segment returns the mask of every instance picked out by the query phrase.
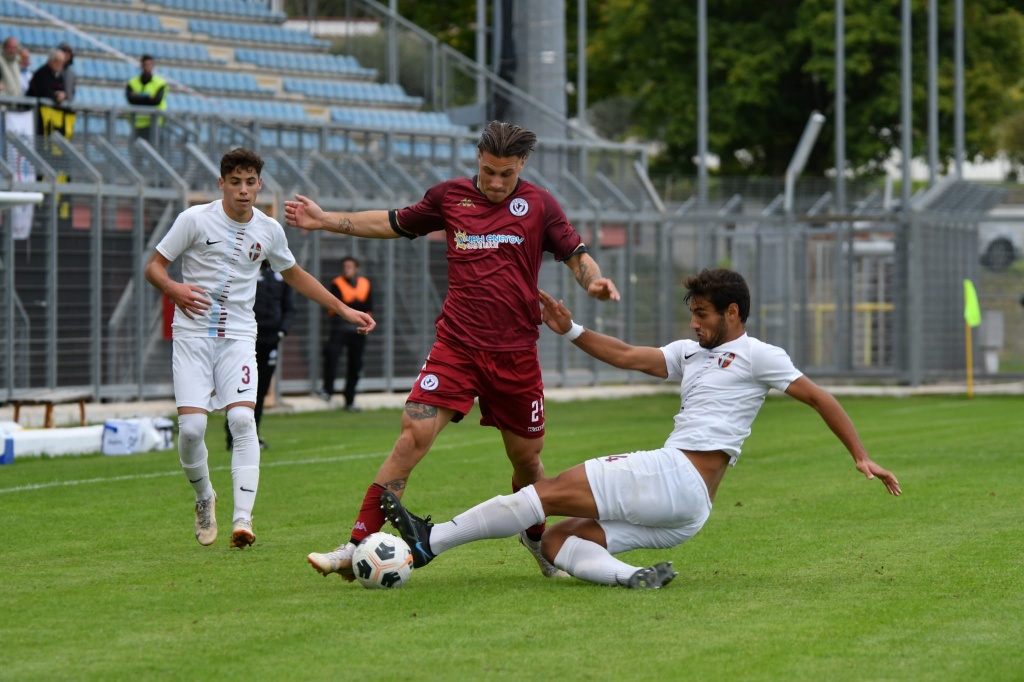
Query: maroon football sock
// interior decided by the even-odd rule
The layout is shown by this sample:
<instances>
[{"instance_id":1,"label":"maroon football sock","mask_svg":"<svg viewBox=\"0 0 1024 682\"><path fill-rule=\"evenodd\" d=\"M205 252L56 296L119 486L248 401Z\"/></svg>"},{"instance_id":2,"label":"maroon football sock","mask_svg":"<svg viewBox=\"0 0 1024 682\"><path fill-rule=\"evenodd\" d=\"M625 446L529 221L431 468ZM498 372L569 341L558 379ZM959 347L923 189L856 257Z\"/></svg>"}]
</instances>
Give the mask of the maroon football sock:
<instances>
[{"instance_id":1,"label":"maroon football sock","mask_svg":"<svg viewBox=\"0 0 1024 682\"><path fill-rule=\"evenodd\" d=\"M526 533L529 539L533 541L540 541L542 535L546 527L546 520L542 522L526 529ZM513 477L512 486L513 494L522 489L515 481Z\"/></svg>"},{"instance_id":2,"label":"maroon football sock","mask_svg":"<svg viewBox=\"0 0 1024 682\"><path fill-rule=\"evenodd\" d=\"M385 487L377 483L372 483L366 493L351 535L351 543L358 544L371 534L380 531L384 524L386 519L384 512L381 508L381 497Z\"/></svg>"}]
</instances>

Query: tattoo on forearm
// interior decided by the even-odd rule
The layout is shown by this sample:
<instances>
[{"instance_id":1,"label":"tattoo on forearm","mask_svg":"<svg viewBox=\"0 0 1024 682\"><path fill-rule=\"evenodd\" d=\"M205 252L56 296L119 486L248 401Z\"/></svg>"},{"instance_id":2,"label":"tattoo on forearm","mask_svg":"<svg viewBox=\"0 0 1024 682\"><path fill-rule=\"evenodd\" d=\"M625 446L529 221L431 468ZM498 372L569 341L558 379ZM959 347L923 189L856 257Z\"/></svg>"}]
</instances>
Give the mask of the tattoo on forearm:
<instances>
[{"instance_id":1,"label":"tattoo on forearm","mask_svg":"<svg viewBox=\"0 0 1024 682\"><path fill-rule=\"evenodd\" d=\"M600 272L593 272L589 264L581 259L579 266L575 274L577 281L583 289L588 289L591 282L600 276Z\"/></svg>"},{"instance_id":2,"label":"tattoo on forearm","mask_svg":"<svg viewBox=\"0 0 1024 682\"><path fill-rule=\"evenodd\" d=\"M341 233L349 234L353 234L355 231L355 227L351 219L347 218L342 218L339 222L338 228Z\"/></svg>"},{"instance_id":3,"label":"tattoo on forearm","mask_svg":"<svg viewBox=\"0 0 1024 682\"><path fill-rule=\"evenodd\" d=\"M438 412L437 407L414 402L406 402L406 413L414 420L419 420L432 419L436 417Z\"/></svg>"},{"instance_id":4,"label":"tattoo on forearm","mask_svg":"<svg viewBox=\"0 0 1024 682\"><path fill-rule=\"evenodd\" d=\"M402 491L406 486L407 478L398 478L393 480L386 482L382 484L384 488L391 491L398 492Z\"/></svg>"}]
</instances>

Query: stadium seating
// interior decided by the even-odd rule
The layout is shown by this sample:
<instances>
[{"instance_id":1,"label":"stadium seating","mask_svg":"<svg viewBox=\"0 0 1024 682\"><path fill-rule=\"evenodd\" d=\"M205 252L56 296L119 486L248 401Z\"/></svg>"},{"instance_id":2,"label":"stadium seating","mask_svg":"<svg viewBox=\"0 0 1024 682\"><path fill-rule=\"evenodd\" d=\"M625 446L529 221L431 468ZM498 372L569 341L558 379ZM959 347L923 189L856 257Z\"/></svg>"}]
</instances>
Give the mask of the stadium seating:
<instances>
[{"instance_id":1,"label":"stadium seating","mask_svg":"<svg viewBox=\"0 0 1024 682\"><path fill-rule=\"evenodd\" d=\"M14 36L25 46L34 51L45 52L64 42L68 42L78 54L108 54L101 49L103 44L133 58L144 53L151 54L159 61L191 63L224 64L227 60L211 57L206 46L201 44L145 39L106 34L94 34L95 41L87 40L69 31L47 27L7 23L0 23L0 37Z\"/></svg>"},{"instance_id":2,"label":"stadium seating","mask_svg":"<svg viewBox=\"0 0 1024 682\"><path fill-rule=\"evenodd\" d=\"M239 48L235 52L235 59L240 62L250 63L268 69L304 73L314 73L373 79L377 77L377 70L361 66L356 59L350 56L305 53L289 51L288 52Z\"/></svg>"},{"instance_id":3,"label":"stadium seating","mask_svg":"<svg viewBox=\"0 0 1024 682\"><path fill-rule=\"evenodd\" d=\"M282 22L287 18L286 14L271 11L263 4L241 0L144 0L145 4L182 12L190 15L195 14L206 14L219 16L226 15L243 18L247 20L262 20L276 22Z\"/></svg>"},{"instance_id":4,"label":"stadium seating","mask_svg":"<svg viewBox=\"0 0 1024 682\"><path fill-rule=\"evenodd\" d=\"M152 14L120 10L109 10L85 6L40 2L35 5L40 10L70 24L97 27L103 29L124 31L134 33L162 33L177 34L177 30L164 27L159 18ZM8 13L0 6L0 14L8 16L17 16ZM42 17L37 11L32 18ZM7 4L16 4L6 0L1 0Z\"/></svg>"},{"instance_id":5,"label":"stadium seating","mask_svg":"<svg viewBox=\"0 0 1024 682\"><path fill-rule=\"evenodd\" d=\"M327 49L332 44L328 41L319 40L304 32L287 30L279 26L275 26L246 23L234 23L195 19L190 19L188 25L191 32L204 34L216 39L234 43L254 44L252 43Z\"/></svg>"},{"instance_id":6,"label":"stadium seating","mask_svg":"<svg viewBox=\"0 0 1024 682\"><path fill-rule=\"evenodd\" d=\"M69 42L76 52L75 69L78 79L76 105L96 109L125 107L124 84L138 72L138 55L151 54L157 59L157 71L172 84L167 106L170 114L225 115L276 123L268 128L258 127L260 142L278 148L320 149L325 152L374 153L380 142L377 132L398 131L407 134L393 149L397 154L439 159L452 157L451 143L438 137L467 132L466 127L453 124L445 113L419 112L424 100L407 94L399 84L377 83L378 69L364 67L353 56L326 54L329 43L303 31L288 30L278 23L285 17L269 11L265 4L236 0L107 0L93 4L49 0L32 6L11 0L0 0L0 38L13 35L33 52L33 69L45 62L47 52L60 43ZM85 132L107 132L107 119L96 115L79 117ZM342 127L310 132L309 123L327 122L365 131L354 137ZM118 137L130 136L130 122L121 116L114 124ZM467 158L476 152L472 146L458 150L458 158ZM291 122L306 126L306 130L287 128ZM71 31L46 15L73 26ZM190 35L177 33L187 25Z\"/></svg>"},{"instance_id":7,"label":"stadium seating","mask_svg":"<svg viewBox=\"0 0 1024 682\"><path fill-rule=\"evenodd\" d=\"M343 82L286 78L283 84L285 92L296 92L318 100L334 100L399 105L421 106L423 98L407 96L399 85L356 82Z\"/></svg>"}]
</instances>

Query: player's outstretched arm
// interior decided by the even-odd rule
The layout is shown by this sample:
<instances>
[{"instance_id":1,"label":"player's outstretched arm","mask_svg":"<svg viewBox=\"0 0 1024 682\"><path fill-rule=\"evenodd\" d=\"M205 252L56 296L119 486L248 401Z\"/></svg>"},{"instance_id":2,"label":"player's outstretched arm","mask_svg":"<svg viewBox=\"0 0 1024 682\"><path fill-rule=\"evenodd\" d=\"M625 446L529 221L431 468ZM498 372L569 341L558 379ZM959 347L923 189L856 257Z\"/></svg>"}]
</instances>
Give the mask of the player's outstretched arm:
<instances>
[{"instance_id":1,"label":"player's outstretched arm","mask_svg":"<svg viewBox=\"0 0 1024 682\"><path fill-rule=\"evenodd\" d=\"M294 201L285 201L285 219L288 226L311 230L322 230L361 237L386 239L397 238L401 235L392 230L387 210L376 210L351 213L325 212L311 199L297 194Z\"/></svg>"},{"instance_id":2,"label":"player's outstretched arm","mask_svg":"<svg viewBox=\"0 0 1024 682\"><path fill-rule=\"evenodd\" d=\"M347 321L359 326L358 333L367 334L374 329L376 323L369 314L354 310L333 295L315 278L299 266L295 265L280 272L287 284L304 296L338 315Z\"/></svg>"},{"instance_id":3,"label":"player's outstretched arm","mask_svg":"<svg viewBox=\"0 0 1024 682\"><path fill-rule=\"evenodd\" d=\"M163 293L190 319L204 315L211 305L203 289L188 284L175 281L168 275L167 271L170 261L157 250L145 267L144 273L148 282Z\"/></svg>"},{"instance_id":4,"label":"player's outstretched arm","mask_svg":"<svg viewBox=\"0 0 1024 682\"><path fill-rule=\"evenodd\" d=\"M589 355L618 368L640 371L663 379L668 376L668 369L664 355L660 349L651 347L633 346L613 337L601 334L587 329L572 342ZM573 323L571 313L561 300L557 301L543 290L538 290L542 309L542 319L549 328L561 335L570 332Z\"/></svg>"},{"instance_id":5,"label":"player's outstretched arm","mask_svg":"<svg viewBox=\"0 0 1024 682\"><path fill-rule=\"evenodd\" d=\"M588 295L603 301L620 301L620 295L613 281L602 276L599 266L591 256L585 252L575 254L565 261L566 265L571 269L577 282L587 291Z\"/></svg>"},{"instance_id":6,"label":"player's outstretched arm","mask_svg":"<svg viewBox=\"0 0 1024 682\"><path fill-rule=\"evenodd\" d=\"M853 457L857 469L869 479L877 478L882 481L891 495L899 495L901 490L896 476L872 461L862 443L850 418L834 396L823 389L805 376L801 376L787 388L786 393L816 410L828 426L844 445Z\"/></svg>"}]
</instances>

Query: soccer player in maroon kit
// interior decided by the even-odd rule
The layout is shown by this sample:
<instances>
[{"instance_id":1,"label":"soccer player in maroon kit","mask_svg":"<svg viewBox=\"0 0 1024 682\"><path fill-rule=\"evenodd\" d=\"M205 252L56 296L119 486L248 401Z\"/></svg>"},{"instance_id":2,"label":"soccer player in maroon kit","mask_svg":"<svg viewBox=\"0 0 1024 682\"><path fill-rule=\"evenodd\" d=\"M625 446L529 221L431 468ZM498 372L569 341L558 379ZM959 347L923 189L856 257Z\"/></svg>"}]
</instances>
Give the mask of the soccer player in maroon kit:
<instances>
[{"instance_id":1,"label":"soccer player in maroon kit","mask_svg":"<svg viewBox=\"0 0 1024 682\"><path fill-rule=\"evenodd\" d=\"M589 295L600 300L620 300L613 281L604 277L554 198L548 192L518 177L535 144L536 134L513 124L492 121L485 127L478 144L478 176L445 181L429 189L419 203L402 209L329 214L305 196L284 203L287 225L371 238L415 238L441 229L446 232L449 285L447 296L436 322L436 340L407 399L399 437L366 494L349 542L328 553L310 553L306 559L323 575L336 572L352 581L351 556L356 545L385 524L380 495L386 489L400 497L414 467L424 456L443 427L451 421L459 422L479 397L481 424L499 428L513 471L512 492L543 479L544 471L540 457L544 433L543 384L537 349L541 319L537 277L545 250L567 265ZM520 541L531 551L546 577L566 576L542 557L540 543L544 522L521 532Z\"/></svg>"}]
</instances>

